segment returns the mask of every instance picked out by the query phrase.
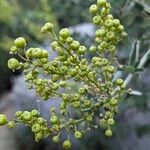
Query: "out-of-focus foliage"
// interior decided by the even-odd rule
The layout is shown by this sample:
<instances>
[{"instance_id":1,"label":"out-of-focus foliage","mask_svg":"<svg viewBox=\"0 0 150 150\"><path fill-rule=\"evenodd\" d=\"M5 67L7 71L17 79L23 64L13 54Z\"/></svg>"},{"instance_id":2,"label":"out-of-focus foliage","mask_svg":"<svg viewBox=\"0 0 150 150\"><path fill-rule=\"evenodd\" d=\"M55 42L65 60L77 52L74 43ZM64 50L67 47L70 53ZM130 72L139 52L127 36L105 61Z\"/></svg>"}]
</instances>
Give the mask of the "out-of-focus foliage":
<instances>
[{"instance_id":1,"label":"out-of-focus foliage","mask_svg":"<svg viewBox=\"0 0 150 150\"><path fill-rule=\"evenodd\" d=\"M123 47L121 44L121 50L128 51L124 56L127 57L131 48L132 42L135 40L141 40L141 50L143 50L143 52L148 49L148 41L150 37L150 23L149 25L150 19L150 11L149 13L150 7L150 2L147 0L143 1L137 0L129 1L131 0L125 0L115 1L111 0L113 4L112 10L116 17L117 16L125 26L126 32L127 30L128 35L127 39L123 45Z\"/></svg>"},{"instance_id":2,"label":"out-of-focus foliage","mask_svg":"<svg viewBox=\"0 0 150 150\"><path fill-rule=\"evenodd\" d=\"M4 85L6 85L2 87L0 86L0 92L8 87L9 79L12 74L7 68L6 64L9 56L8 57L8 52L14 39L19 36L24 36L32 45L34 40L34 45L40 44L43 40L43 35L39 32L41 27L45 22L50 21L57 23L56 22L54 16L54 15L51 10L51 7L47 0L38 1L34 0L0 0L0 68L1 72L0 77L0 85Z\"/></svg>"},{"instance_id":3,"label":"out-of-focus foliage","mask_svg":"<svg viewBox=\"0 0 150 150\"><path fill-rule=\"evenodd\" d=\"M90 14L89 16L88 10L89 6L95 1L93 0L52 0L50 1L49 1L52 7L52 9L56 14L56 16L59 22L62 26L66 26L73 25L83 22L88 21L90 18Z\"/></svg>"}]
</instances>

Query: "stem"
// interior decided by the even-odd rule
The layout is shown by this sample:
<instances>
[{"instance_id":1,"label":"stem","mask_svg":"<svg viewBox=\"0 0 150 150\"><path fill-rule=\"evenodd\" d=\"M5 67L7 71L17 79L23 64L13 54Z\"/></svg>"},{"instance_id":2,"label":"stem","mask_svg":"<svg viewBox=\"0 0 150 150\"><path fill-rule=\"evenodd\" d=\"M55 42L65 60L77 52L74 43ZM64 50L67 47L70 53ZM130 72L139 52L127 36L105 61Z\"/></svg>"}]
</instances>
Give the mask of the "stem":
<instances>
[{"instance_id":1,"label":"stem","mask_svg":"<svg viewBox=\"0 0 150 150\"><path fill-rule=\"evenodd\" d=\"M137 68L141 68L144 67L145 64L148 59L148 57L150 54L150 48L144 55L141 60ZM125 86L128 85L128 84L132 79L136 73L134 74L130 73L127 77L124 82Z\"/></svg>"}]
</instances>

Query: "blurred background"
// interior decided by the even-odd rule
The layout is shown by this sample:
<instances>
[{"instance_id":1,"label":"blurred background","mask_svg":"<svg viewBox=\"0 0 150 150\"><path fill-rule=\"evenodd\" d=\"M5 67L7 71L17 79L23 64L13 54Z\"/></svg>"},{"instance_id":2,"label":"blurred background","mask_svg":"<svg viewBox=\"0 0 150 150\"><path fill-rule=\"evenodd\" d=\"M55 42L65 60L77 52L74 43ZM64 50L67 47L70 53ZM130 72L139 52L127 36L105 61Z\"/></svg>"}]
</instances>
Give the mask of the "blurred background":
<instances>
[{"instance_id":1,"label":"blurred background","mask_svg":"<svg viewBox=\"0 0 150 150\"><path fill-rule=\"evenodd\" d=\"M40 33L40 29L45 22L49 21L54 23L57 28L68 27L70 28L73 34L74 38L81 41L81 43L89 47L93 41L95 27L90 23L91 19L91 15L87 15L89 6L97 0L0 0L0 113L6 113L11 120L16 110L21 110L37 108L36 95L33 91L27 90L21 70L16 72L8 71L7 64L7 60L11 57L9 54L9 50L13 43L13 40L19 36L25 37L29 43L29 45L44 47L50 51L52 57L55 57L49 46L50 41L47 36ZM110 139L105 137L102 129L94 130L85 136L80 142L74 141L74 149L85 150L150 150L150 59L149 59L143 69L133 79L128 86L142 94L136 94L132 96L126 95L123 99L120 105L120 112L116 118L117 122L114 128L115 135ZM118 45L118 51L117 56L122 64L126 65L125 69L118 72L118 75L125 77L136 65L133 60L134 56L129 60L130 51L139 47L140 57L150 48L150 0L110 0L112 7L112 13L115 17L120 19L122 24L125 26L125 29L128 34L127 38ZM20 126L16 129L10 130L3 127L0 128L0 150L45 150L51 149L52 150L61 150L61 143L56 145L51 142L50 137L37 143L34 142L34 138L31 132L27 127ZM44 102L41 103L42 113L46 118L49 110L48 106L57 104L52 100L48 105ZM91 53L86 57L91 57Z\"/></svg>"}]
</instances>

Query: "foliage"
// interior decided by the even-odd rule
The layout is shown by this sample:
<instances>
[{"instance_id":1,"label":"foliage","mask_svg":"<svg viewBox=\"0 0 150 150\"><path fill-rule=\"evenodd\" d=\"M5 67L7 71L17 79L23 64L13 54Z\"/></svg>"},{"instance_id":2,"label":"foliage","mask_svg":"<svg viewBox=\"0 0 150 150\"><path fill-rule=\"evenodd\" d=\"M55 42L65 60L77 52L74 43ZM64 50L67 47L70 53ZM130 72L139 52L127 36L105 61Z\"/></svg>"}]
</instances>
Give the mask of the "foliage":
<instances>
[{"instance_id":1,"label":"foliage","mask_svg":"<svg viewBox=\"0 0 150 150\"><path fill-rule=\"evenodd\" d=\"M0 3L0 8L1 12L0 17L0 32L1 30L0 38L1 42L0 43L0 49L1 53L0 58L0 71L1 69L0 79L1 85L6 85L4 86L0 86L1 92L7 88L7 81L8 83L10 78L13 74L7 68L6 63L7 65L7 60L9 57L8 53L8 49L12 46L12 43L15 38L20 35L25 36L27 40L32 41L31 44L35 44L38 45L43 42L43 36L40 35L38 31L39 31L43 23L49 20L53 20L55 24L54 14L51 11L50 5L47 4L47 0L40 1L28 0L25 1L21 0L11 0L13 1L5 0L1 0Z\"/></svg>"}]
</instances>

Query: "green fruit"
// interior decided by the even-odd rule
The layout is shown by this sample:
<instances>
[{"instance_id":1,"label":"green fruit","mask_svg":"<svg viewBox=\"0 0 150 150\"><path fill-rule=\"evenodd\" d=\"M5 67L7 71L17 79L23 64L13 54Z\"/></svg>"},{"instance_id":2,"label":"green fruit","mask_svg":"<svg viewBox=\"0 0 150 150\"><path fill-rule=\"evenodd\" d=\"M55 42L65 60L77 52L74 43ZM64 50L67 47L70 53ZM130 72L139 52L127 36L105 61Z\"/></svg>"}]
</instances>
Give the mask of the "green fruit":
<instances>
[{"instance_id":1,"label":"green fruit","mask_svg":"<svg viewBox=\"0 0 150 150\"><path fill-rule=\"evenodd\" d=\"M46 28L46 30L51 32L53 30L54 26L52 23L48 22L44 25Z\"/></svg>"},{"instance_id":2,"label":"green fruit","mask_svg":"<svg viewBox=\"0 0 150 150\"><path fill-rule=\"evenodd\" d=\"M43 124L47 121L41 117L40 116L37 120L38 124Z\"/></svg>"},{"instance_id":3,"label":"green fruit","mask_svg":"<svg viewBox=\"0 0 150 150\"><path fill-rule=\"evenodd\" d=\"M72 104L74 108L80 108L81 103L78 101L74 102L72 103L74 104Z\"/></svg>"},{"instance_id":4,"label":"green fruit","mask_svg":"<svg viewBox=\"0 0 150 150\"><path fill-rule=\"evenodd\" d=\"M71 141L69 140L65 140L63 143L63 148L67 150L70 149L71 149L72 145Z\"/></svg>"},{"instance_id":5,"label":"green fruit","mask_svg":"<svg viewBox=\"0 0 150 150\"><path fill-rule=\"evenodd\" d=\"M32 116L36 117L37 115L38 117L39 112L35 109L34 108L31 112Z\"/></svg>"},{"instance_id":6,"label":"green fruit","mask_svg":"<svg viewBox=\"0 0 150 150\"><path fill-rule=\"evenodd\" d=\"M86 107L90 107L91 105L91 101L89 100L84 100L84 106Z\"/></svg>"},{"instance_id":7,"label":"green fruit","mask_svg":"<svg viewBox=\"0 0 150 150\"><path fill-rule=\"evenodd\" d=\"M97 5L100 7L105 6L107 1L105 0L97 0Z\"/></svg>"},{"instance_id":8,"label":"green fruit","mask_svg":"<svg viewBox=\"0 0 150 150\"><path fill-rule=\"evenodd\" d=\"M79 94L85 94L86 93L86 89L84 88L80 88L78 91Z\"/></svg>"},{"instance_id":9,"label":"green fruit","mask_svg":"<svg viewBox=\"0 0 150 150\"><path fill-rule=\"evenodd\" d=\"M108 72L113 73L114 73L115 69L115 67L114 66L110 66L107 68Z\"/></svg>"},{"instance_id":10,"label":"green fruit","mask_svg":"<svg viewBox=\"0 0 150 150\"><path fill-rule=\"evenodd\" d=\"M8 122L7 126L10 130L11 129L15 127L15 121L10 121L11 122Z\"/></svg>"},{"instance_id":11,"label":"green fruit","mask_svg":"<svg viewBox=\"0 0 150 150\"><path fill-rule=\"evenodd\" d=\"M83 55L84 55L87 50L88 49L84 46L80 46L78 50L77 51L78 54Z\"/></svg>"},{"instance_id":12,"label":"green fruit","mask_svg":"<svg viewBox=\"0 0 150 150\"><path fill-rule=\"evenodd\" d=\"M67 37L66 42L67 44L71 44L73 42L73 38L69 37Z\"/></svg>"},{"instance_id":13,"label":"green fruit","mask_svg":"<svg viewBox=\"0 0 150 150\"><path fill-rule=\"evenodd\" d=\"M10 50L10 53L13 54L17 53L18 52L18 48L16 46L12 46Z\"/></svg>"},{"instance_id":14,"label":"green fruit","mask_svg":"<svg viewBox=\"0 0 150 150\"><path fill-rule=\"evenodd\" d=\"M59 85L62 87L65 87L66 85L66 81L60 81Z\"/></svg>"},{"instance_id":15,"label":"green fruit","mask_svg":"<svg viewBox=\"0 0 150 150\"><path fill-rule=\"evenodd\" d=\"M30 112L26 111L24 111L22 115L23 119L26 121L30 121L32 118L32 114Z\"/></svg>"},{"instance_id":16,"label":"green fruit","mask_svg":"<svg viewBox=\"0 0 150 150\"><path fill-rule=\"evenodd\" d=\"M93 22L95 25L99 25L100 24L102 19L101 18L100 16L94 16L93 18Z\"/></svg>"},{"instance_id":17,"label":"green fruit","mask_svg":"<svg viewBox=\"0 0 150 150\"><path fill-rule=\"evenodd\" d=\"M74 134L75 138L77 139L81 139L82 137L82 133L80 131L76 131Z\"/></svg>"},{"instance_id":18,"label":"green fruit","mask_svg":"<svg viewBox=\"0 0 150 150\"><path fill-rule=\"evenodd\" d=\"M42 50L39 48L34 48L32 51L32 57L34 58L38 58L38 59L42 58Z\"/></svg>"},{"instance_id":19,"label":"green fruit","mask_svg":"<svg viewBox=\"0 0 150 150\"><path fill-rule=\"evenodd\" d=\"M97 5L94 4L90 6L89 11L90 13L95 14L97 11L98 10Z\"/></svg>"},{"instance_id":20,"label":"green fruit","mask_svg":"<svg viewBox=\"0 0 150 150\"><path fill-rule=\"evenodd\" d=\"M50 119L50 123L54 125L55 124L59 124L59 118L55 115L53 115Z\"/></svg>"},{"instance_id":21,"label":"green fruit","mask_svg":"<svg viewBox=\"0 0 150 150\"><path fill-rule=\"evenodd\" d=\"M112 135L112 131L109 129L105 131L105 135L108 137L111 137Z\"/></svg>"},{"instance_id":22,"label":"green fruit","mask_svg":"<svg viewBox=\"0 0 150 150\"><path fill-rule=\"evenodd\" d=\"M114 19L113 21L113 25L116 27L120 25L120 21L118 19Z\"/></svg>"},{"instance_id":23,"label":"green fruit","mask_svg":"<svg viewBox=\"0 0 150 150\"><path fill-rule=\"evenodd\" d=\"M22 37L17 38L14 42L15 46L18 48L24 48L25 44L26 46L26 40Z\"/></svg>"},{"instance_id":24,"label":"green fruit","mask_svg":"<svg viewBox=\"0 0 150 150\"><path fill-rule=\"evenodd\" d=\"M93 121L93 119L92 115L88 115L87 117L86 115L86 121L91 122Z\"/></svg>"},{"instance_id":25,"label":"green fruit","mask_svg":"<svg viewBox=\"0 0 150 150\"><path fill-rule=\"evenodd\" d=\"M113 98L110 100L110 105L114 106L118 104L118 100Z\"/></svg>"},{"instance_id":26,"label":"green fruit","mask_svg":"<svg viewBox=\"0 0 150 150\"><path fill-rule=\"evenodd\" d=\"M107 123L110 125L114 125L115 122L114 119L110 118L111 119L108 119Z\"/></svg>"},{"instance_id":27,"label":"green fruit","mask_svg":"<svg viewBox=\"0 0 150 150\"><path fill-rule=\"evenodd\" d=\"M55 50L58 46L58 42L57 41L53 41L51 44L52 49Z\"/></svg>"},{"instance_id":28,"label":"green fruit","mask_svg":"<svg viewBox=\"0 0 150 150\"><path fill-rule=\"evenodd\" d=\"M41 126L38 124L33 124L32 127L32 132L37 133L41 131Z\"/></svg>"},{"instance_id":29,"label":"green fruit","mask_svg":"<svg viewBox=\"0 0 150 150\"><path fill-rule=\"evenodd\" d=\"M108 18L105 22L105 26L108 28L114 27L113 26L113 20L109 19Z\"/></svg>"},{"instance_id":30,"label":"green fruit","mask_svg":"<svg viewBox=\"0 0 150 150\"><path fill-rule=\"evenodd\" d=\"M42 50L42 58L47 58L48 56L48 51L46 50Z\"/></svg>"},{"instance_id":31,"label":"green fruit","mask_svg":"<svg viewBox=\"0 0 150 150\"><path fill-rule=\"evenodd\" d=\"M123 79L117 79L115 82L116 84L120 86L124 83Z\"/></svg>"},{"instance_id":32,"label":"green fruit","mask_svg":"<svg viewBox=\"0 0 150 150\"><path fill-rule=\"evenodd\" d=\"M21 116L22 115L22 111L17 111L15 114L15 115L17 118Z\"/></svg>"},{"instance_id":33,"label":"green fruit","mask_svg":"<svg viewBox=\"0 0 150 150\"><path fill-rule=\"evenodd\" d=\"M77 50L79 49L80 45L81 44L77 41L73 41L70 45L70 47L71 49L76 51Z\"/></svg>"},{"instance_id":34,"label":"green fruit","mask_svg":"<svg viewBox=\"0 0 150 150\"><path fill-rule=\"evenodd\" d=\"M64 28L60 30L59 35L61 38L68 38L70 35L70 31L66 28Z\"/></svg>"},{"instance_id":35,"label":"green fruit","mask_svg":"<svg viewBox=\"0 0 150 150\"><path fill-rule=\"evenodd\" d=\"M15 58L10 58L12 59L9 59L7 64L9 69L14 70L18 69L20 65L19 61Z\"/></svg>"},{"instance_id":36,"label":"green fruit","mask_svg":"<svg viewBox=\"0 0 150 150\"><path fill-rule=\"evenodd\" d=\"M43 136L43 132L38 132L40 133L37 133L35 137L36 139L36 141L38 141L42 139L44 135Z\"/></svg>"},{"instance_id":37,"label":"green fruit","mask_svg":"<svg viewBox=\"0 0 150 150\"><path fill-rule=\"evenodd\" d=\"M5 125L7 123L7 119L6 115L2 114L0 114L0 126Z\"/></svg>"},{"instance_id":38,"label":"green fruit","mask_svg":"<svg viewBox=\"0 0 150 150\"><path fill-rule=\"evenodd\" d=\"M96 52L96 46L91 46L89 49L90 52Z\"/></svg>"},{"instance_id":39,"label":"green fruit","mask_svg":"<svg viewBox=\"0 0 150 150\"><path fill-rule=\"evenodd\" d=\"M52 140L54 143L58 143L59 141L60 140L58 134L56 137L55 135L52 139Z\"/></svg>"},{"instance_id":40,"label":"green fruit","mask_svg":"<svg viewBox=\"0 0 150 150\"><path fill-rule=\"evenodd\" d=\"M117 28L117 31L121 32L124 31L124 27L121 25L120 24Z\"/></svg>"}]
</instances>

